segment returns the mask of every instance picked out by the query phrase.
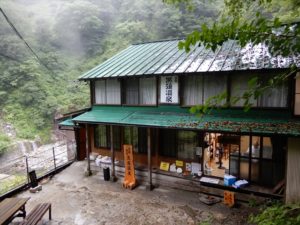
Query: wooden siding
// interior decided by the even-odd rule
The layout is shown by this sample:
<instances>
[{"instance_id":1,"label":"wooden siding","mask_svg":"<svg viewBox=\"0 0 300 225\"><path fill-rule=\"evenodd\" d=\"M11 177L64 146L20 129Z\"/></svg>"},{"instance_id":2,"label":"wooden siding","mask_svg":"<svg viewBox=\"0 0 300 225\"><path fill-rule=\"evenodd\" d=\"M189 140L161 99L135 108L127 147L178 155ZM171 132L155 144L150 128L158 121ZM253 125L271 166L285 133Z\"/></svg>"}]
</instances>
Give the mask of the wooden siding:
<instances>
[{"instance_id":1,"label":"wooden siding","mask_svg":"<svg viewBox=\"0 0 300 225\"><path fill-rule=\"evenodd\" d=\"M292 203L299 202L300 200L300 190L299 192L300 183L300 138L289 138L288 143L287 169L286 188L286 203Z\"/></svg>"}]
</instances>

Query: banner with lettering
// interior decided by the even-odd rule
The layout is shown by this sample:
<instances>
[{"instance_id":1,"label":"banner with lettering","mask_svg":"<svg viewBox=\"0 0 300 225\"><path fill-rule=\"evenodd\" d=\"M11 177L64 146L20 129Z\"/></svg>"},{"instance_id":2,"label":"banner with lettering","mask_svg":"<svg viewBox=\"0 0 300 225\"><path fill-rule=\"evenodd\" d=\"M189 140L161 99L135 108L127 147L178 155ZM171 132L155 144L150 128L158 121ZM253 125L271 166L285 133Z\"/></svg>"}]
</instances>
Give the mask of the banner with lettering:
<instances>
[{"instance_id":1,"label":"banner with lettering","mask_svg":"<svg viewBox=\"0 0 300 225\"><path fill-rule=\"evenodd\" d=\"M123 187L127 188L132 189L136 186L136 182L134 165L133 156L133 150L132 145L123 145L124 154L125 172L125 177L123 183Z\"/></svg>"},{"instance_id":2,"label":"banner with lettering","mask_svg":"<svg viewBox=\"0 0 300 225\"><path fill-rule=\"evenodd\" d=\"M178 76L162 76L160 82L160 102L163 103L175 104L179 102L178 91Z\"/></svg>"}]
</instances>

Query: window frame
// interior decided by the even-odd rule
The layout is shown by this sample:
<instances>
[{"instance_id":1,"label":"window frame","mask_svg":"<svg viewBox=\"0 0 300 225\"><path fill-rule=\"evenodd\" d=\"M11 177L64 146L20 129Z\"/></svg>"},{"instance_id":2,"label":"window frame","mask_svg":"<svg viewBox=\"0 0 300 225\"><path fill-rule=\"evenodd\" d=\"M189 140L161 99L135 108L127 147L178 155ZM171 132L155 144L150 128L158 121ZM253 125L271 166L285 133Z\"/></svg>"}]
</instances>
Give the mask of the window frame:
<instances>
[{"instance_id":1,"label":"window frame","mask_svg":"<svg viewBox=\"0 0 300 225\"><path fill-rule=\"evenodd\" d=\"M112 79L98 79L100 80L95 80L93 83L93 92L91 93L93 96L92 100L94 105L108 105L117 106L122 105L122 81L121 83L120 79L113 79L115 80L117 80L119 85L119 91L120 89L119 93L120 97L119 95L120 102L115 104L109 103L107 103L107 82L108 80L112 80ZM96 82L98 82L101 81L106 82L104 83L105 89L105 103L96 103Z\"/></svg>"},{"instance_id":2,"label":"window frame","mask_svg":"<svg viewBox=\"0 0 300 225\"><path fill-rule=\"evenodd\" d=\"M110 131L110 125L101 124L97 124L94 128L94 147L96 148L105 149L109 149L111 148ZM106 146L101 146L96 144L96 137L98 133L96 130L98 126L104 126L106 131ZM116 145L116 138L113 139L114 143L113 144L114 150L119 151L121 151L122 141L122 130L120 126L112 126L113 130L113 134L114 136L114 132L117 128L119 131L119 135L120 145Z\"/></svg>"},{"instance_id":3,"label":"window frame","mask_svg":"<svg viewBox=\"0 0 300 225\"><path fill-rule=\"evenodd\" d=\"M194 132L196 136L197 141L197 145L194 147L201 147L202 142L201 141L200 135L200 131L191 130L187 130L169 129L159 129L159 155L164 157L171 158L175 158L181 160L196 161L195 157L193 158L189 158L179 157L179 141L180 143L179 136L179 132ZM168 155L168 153L163 152L162 148L164 143L162 142L162 138L163 132L169 132L169 134L167 133L164 134L167 136L173 136L174 138L174 142L172 143L171 148L175 148L174 151L169 151L172 152L170 153L175 152L174 154L170 155ZM169 139L173 139L173 138L169 138Z\"/></svg>"},{"instance_id":4,"label":"window frame","mask_svg":"<svg viewBox=\"0 0 300 225\"><path fill-rule=\"evenodd\" d=\"M157 106L158 104L158 98L157 89L158 91L157 82L157 77L142 77L138 78L126 78L122 80L122 92L121 90L122 96L121 101L122 105L127 106ZM141 92L140 93L141 87L141 79L149 79L147 78L151 78L154 80L155 86L154 95L155 93L155 103L153 104L141 104L141 96L140 98ZM138 83L138 88L137 86L138 91L137 93L138 103L136 104L130 104L126 102L126 96L127 86L126 82L130 82L131 79L137 79Z\"/></svg>"}]
</instances>

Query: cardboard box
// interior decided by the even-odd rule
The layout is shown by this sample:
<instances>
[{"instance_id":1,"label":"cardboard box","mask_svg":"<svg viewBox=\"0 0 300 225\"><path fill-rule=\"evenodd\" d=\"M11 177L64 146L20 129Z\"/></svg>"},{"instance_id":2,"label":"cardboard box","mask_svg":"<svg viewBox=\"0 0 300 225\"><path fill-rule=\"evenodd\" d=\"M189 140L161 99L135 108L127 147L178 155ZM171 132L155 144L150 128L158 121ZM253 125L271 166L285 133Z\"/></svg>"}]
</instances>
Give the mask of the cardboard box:
<instances>
[{"instance_id":1,"label":"cardboard box","mask_svg":"<svg viewBox=\"0 0 300 225\"><path fill-rule=\"evenodd\" d=\"M227 186L231 186L235 183L236 179L236 177L234 176L225 174L224 177L224 185Z\"/></svg>"}]
</instances>

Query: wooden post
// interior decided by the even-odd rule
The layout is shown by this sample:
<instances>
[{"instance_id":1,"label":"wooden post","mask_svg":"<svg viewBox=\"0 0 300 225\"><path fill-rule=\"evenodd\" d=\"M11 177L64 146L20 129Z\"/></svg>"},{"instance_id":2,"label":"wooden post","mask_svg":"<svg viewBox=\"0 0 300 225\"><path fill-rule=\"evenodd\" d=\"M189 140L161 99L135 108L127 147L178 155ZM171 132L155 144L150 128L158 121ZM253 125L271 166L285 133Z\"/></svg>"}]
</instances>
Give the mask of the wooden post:
<instances>
[{"instance_id":1,"label":"wooden post","mask_svg":"<svg viewBox=\"0 0 300 225\"><path fill-rule=\"evenodd\" d=\"M85 125L86 131L86 149L87 165L87 169L85 173L86 177L87 176L93 175L92 174L90 166L90 135L89 128L88 124Z\"/></svg>"},{"instance_id":2,"label":"wooden post","mask_svg":"<svg viewBox=\"0 0 300 225\"><path fill-rule=\"evenodd\" d=\"M114 126L110 125L110 137L111 153L111 181L115 182L116 181L115 170L115 155L113 143L114 139L113 141L113 127Z\"/></svg>"},{"instance_id":3,"label":"wooden post","mask_svg":"<svg viewBox=\"0 0 300 225\"><path fill-rule=\"evenodd\" d=\"M151 153L151 132L150 128L147 128L147 145L148 161L148 180L149 178L147 187L150 191L151 190L153 189L152 180L152 170Z\"/></svg>"}]
</instances>

